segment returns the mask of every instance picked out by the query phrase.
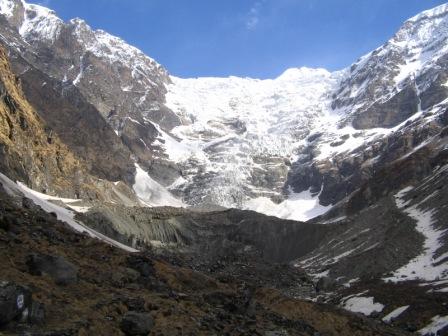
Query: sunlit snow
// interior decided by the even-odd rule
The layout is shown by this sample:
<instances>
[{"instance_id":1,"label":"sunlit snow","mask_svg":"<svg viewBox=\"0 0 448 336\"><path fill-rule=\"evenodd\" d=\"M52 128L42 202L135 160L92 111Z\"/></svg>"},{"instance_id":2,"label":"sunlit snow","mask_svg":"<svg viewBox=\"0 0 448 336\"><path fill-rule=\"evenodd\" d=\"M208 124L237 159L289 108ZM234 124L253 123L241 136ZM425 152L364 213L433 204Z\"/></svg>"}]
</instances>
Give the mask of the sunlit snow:
<instances>
[{"instance_id":1,"label":"sunlit snow","mask_svg":"<svg viewBox=\"0 0 448 336\"><path fill-rule=\"evenodd\" d=\"M425 327L419 330L418 333L424 336L434 335L438 335L438 332L448 326L448 316L442 316L436 315L438 316L433 317L431 323Z\"/></svg>"},{"instance_id":2,"label":"sunlit snow","mask_svg":"<svg viewBox=\"0 0 448 336\"><path fill-rule=\"evenodd\" d=\"M366 297L356 296L350 298L343 303L343 308L350 311L362 314L368 316L375 312L381 312L384 308L384 304L374 302L374 297Z\"/></svg>"},{"instance_id":3,"label":"sunlit snow","mask_svg":"<svg viewBox=\"0 0 448 336\"><path fill-rule=\"evenodd\" d=\"M406 306L398 307L390 313L384 317L383 317L382 321L386 323L389 323L396 319L410 307L409 305Z\"/></svg>"},{"instance_id":4,"label":"sunlit snow","mask_svg":"<svg viewBox=\"0 0 448 336\"><path fill-rule=\"evenodd\" d=\"M134 184L133 188L139 198L145 205L153 207L156 206L166 206L181 207L185 206L183 202L177 199L164 187L154 180L137 164L135 164L136 168L135 184Z\"/></svg>"},{"instance_id":5,"label":"sunlit snow","mask_svg":"<svg viewBox=\"0 0 448 336\"><path fill-rule=\"evenodd\" d=\"M242 208L255 211L268 215L275 216L282 218L300 221L306 221L325 213L333 206L324 206L320 205L318 195L313 196L310 191L304 191L300 193L291 193L286 200L278 204L275 203L267 197L262 197L249 200Z\"/></svg>"},{"instance_id":6,"label":"sunlit snow","mask_svg":"<svg viewBox=\"0 0 448 336\"><path fill-rule=\"evenodd\" d=\"M433 218L434 210L424 210L420 207L423 201L418 204L410 206L409 201L405 202L403 198L413 187L407 187L395 195L397 207L406 213L410 217L416 221L416 230L423 235L425 239L422 254L413 259L406 265L395 271L391 277L384 278L388 281L396 282L414 280L431 281L448 279L448 265L445 263L440 263L446 255L436 258L435 253L441 246L441 241L444 231L438 230L433 227ZM436 196L434 194L430 196Z\"/></svg>"}]
</instances>

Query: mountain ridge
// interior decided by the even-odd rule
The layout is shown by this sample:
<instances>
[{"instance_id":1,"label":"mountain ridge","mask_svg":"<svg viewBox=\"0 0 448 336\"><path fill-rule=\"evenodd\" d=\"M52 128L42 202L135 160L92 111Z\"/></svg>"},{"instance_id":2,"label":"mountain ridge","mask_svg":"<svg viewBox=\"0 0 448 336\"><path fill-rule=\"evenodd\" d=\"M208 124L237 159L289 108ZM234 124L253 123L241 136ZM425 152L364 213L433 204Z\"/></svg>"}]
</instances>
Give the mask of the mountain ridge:
<instances>
[{"instance_id":1,"label":"mountain ridge","mask_svg":"<svg viewBox=\"0 0 448 336\"><path fill-rule=\"evenodd\" d=\"M298 68L288 69L275 79L263 80L236 77L184 79L170 76L162 66L122 40L100 30L94 31L81 19L73 19L65 23L49 10L17 0L6 0L3 11L25 40L35 46L35 52L47 55L45 61L33 62L38 68L65 83L72 83L100 113L149 176L185 203L194 206L214 205L253 209L271 214L280 213L287 217L305 220L310 218L290 209L300 207L311 208L312 213L321 214L327 206L341 201L344 195L360 185L359 176L347 188L328 173L340 169L330 158L360 148L366 143L391 133L392 128L415 116L422 109L427 109L448 96L447 90L441 84L447 75L438 70L436 81L430 69L445 53L442 42L446 35L446 4L426 11L408 20L387 43L362 57L350 67L330 73L324 69ZM433 40L432 64L413 64L413 55ZM360 165L367 164L372 157L360 158ZM417 76L410 70L416 66L422 67ZM303 174L310 176L307 182L302 178ZM57 69L47 64L59 64ZM119 77L119 84L112 80Z\"/></svg>"}]
</instances>

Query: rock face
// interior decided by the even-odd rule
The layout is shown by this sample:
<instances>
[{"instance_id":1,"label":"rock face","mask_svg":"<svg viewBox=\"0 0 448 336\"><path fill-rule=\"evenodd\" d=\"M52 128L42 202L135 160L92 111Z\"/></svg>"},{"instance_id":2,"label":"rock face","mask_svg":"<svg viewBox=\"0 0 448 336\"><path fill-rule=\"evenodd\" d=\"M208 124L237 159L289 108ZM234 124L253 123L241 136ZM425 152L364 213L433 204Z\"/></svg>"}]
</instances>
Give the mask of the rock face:
<instances>
[{"instance_id":1,"label":"rock face","mask_svg":"<svg viewBox=\"0 0 448 336\"><path fill-rule=\"evenodd\" d=\"M288 183L297 191L309 188L316 190L322 189L320 200L322 204L334 204L344 199L378 172L411 153L417 148L437 140L437 136L446 125L444 121L448 94L445 84L447 80L447 69L446 62L448 50L446 46L448 18L448 7L443 5L408 20L391 40L379 48L363 57L348 69L337 90L333 93L332 108L341 113L339 138L326 138L325 132L316 138L308 138L300 159L293 165L288 177ZM331 156L321 155L326 141L337 151ZM352 144L344 154L339 154L337 149L351 142ZM402 186L414 177L404 174L400 179ZM413 164L411 169L420 170ZM350 131L350 123L355 130Z\"/></svg>"},{"instance_id":2,"label":"rock face","mask_svg":"<svg viewBox=\"0 0 448 336\"><path fill-rule=\"evenodd\" d=\"M117 179L132 181L134 168L125 153L123 155L118 147L116 156L112 158L108 151L112 146L105 145L104 141L107 137L98 138L97 135L104 135L101 130L97 132L90 129L91 134L90 138L96 138L98 147L102 148L103 154L95 156L99 149L84 142L89 137L83 135L83 125L93 126L95 120L105 125L107 134L107 124L101 119L95 119L95 114L86 119L73 107L68 108L65 112L74 112L68 117L60 120L56 113L60 108L67 105L51 106L58 94L50 89L47 95L43 95L44 91L37 91L31 96L42 101L46 101L39 115L29 102L23 91L21 78L13 74L5 49L0 48L0 86L1 90L0 113L0 170L13 179L22 181L32 188L50 194L56 194L63 196L89 199L116 200L132 205L140 204L135 195L125 184L116 184L97 178L106 176L112 179L114 173ZM98 160L108 156L110 161L115 161L119 167L120 158L126 158L121 161L128 171L118 168L114 169L114 164L108 165L94 165ZM52 126L62 132L64 137L71 146L66 146L56 132L54 132ZM51 117L52 121L47 124L40 116ZM68 125L70 130L63 133ZM81 127L80 131L75 130L77 126ZM33 70L28 68L30 75ZM78 106L82 106L82 99ZM38 75L37 71L33 74ZM71 139L70 134L74 135Z\"/></svg>"},{"instance_id":3,"label":"rock face","mask_svg":"<svg viewBox=\"0 0 448 336\"><path fill-rule=\"evenodd\" d=\"M22 38L17 31L10 27L4 17L0 17L0 29L4 45L8 50L9 57L12 64L12 70L19 76L25 96L44 122L46 131L50 138L56 134L71 151L84 160L91 174L110 181L122 180L132 186L135 169L130 159L131 154L93 106L89 104L76 87L49 75L39 68L40 57Z\"/></svg>"},{"instance_id":4,"label":"rock face","mask_svg":"<svg viewBox=\"0 0 448 336\"><path fill-rule=\"evenodd\" d=\"M19 71L17 64L20 59L15 59L17 72L22 73L20 77L26 97L44 120L49 131L59 135L61 139L75 154L86 162L88 171L94 176L111 181L124 181L131 186L134 181L134 173L135 169L132 163L131 154L126 147L122 144L113 131L99 114L96 109L85 100L76 87L56 81L36 69L29 69L25 72Z\"/></svg>"},{"instance_id":5,"label":"rock face","mask_svg":"<svg viewBox=\"0 0 448 336\"><path fill-rule=\"evenodd\" d=\"M19 84L19 80L12 72L4 50L0 48L0 88L1 92L0 113L1 126L0 133L0 167L2 171L8 174L13 178L23 180L36 188L51 191L60 191L64 193L63 189L69 184L75 192L81 193L84 184L88 178L83 170L82 165L60 141L56 136L50 141L51 136L45 132L44 125L24 96Z\"/></svg>"},{"instance_id":6,"label":"rock face","mask_svg":"<svg viewBox=\"0 0 448 336\"><path fill-rule=\"evenodd\" d=\"M333 104L334 108L343 109L350 108L354 127L360 129L379 127L392 127L404 121L417 111L425 110L445 100L448 95L448 90L444 84L447 80L446 67L447 52L446 41L447 14L448 8L446 4L422 13L406 21L394 37L385 44L363 57L348 70L349 72L336 93Z\"/></svg>"}]
</instances>

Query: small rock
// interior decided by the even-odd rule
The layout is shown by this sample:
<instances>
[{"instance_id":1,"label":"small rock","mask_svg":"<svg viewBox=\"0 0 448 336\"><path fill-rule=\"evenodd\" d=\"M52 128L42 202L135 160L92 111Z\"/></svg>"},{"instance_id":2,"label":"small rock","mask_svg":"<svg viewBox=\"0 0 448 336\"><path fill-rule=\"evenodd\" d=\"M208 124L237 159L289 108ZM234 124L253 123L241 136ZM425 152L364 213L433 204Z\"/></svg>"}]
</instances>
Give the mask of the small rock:
<instances>
[{"instance_id":1,"label":"small rock","mask_svg":"<svg viewBox=\"0 0 448 336\"><path fill-rule=\"evenodd\" d=\"M10 227L10 224L6 217L0 214L0 229L4 230L5 231L9 231Z\"/></svg>"},{"instance_id":2,"label":"small rock","mask_svg":"<svg viewBox=\"0 0 448 336\"><path fill-rule=\"evenodd\" d=\"M0 228L1 228L6 231L17 231L18 225L19 227L22 222L22 221L14 215L9 213L6 213L1 216L0 217Z\"/></svg>"},{"instance_id":3,"label":"small rock","mask_svg":"<svg viewBox=\"0 0 448 336\"><path fill-rule=\"evenodd\" d=\"M41 324L44 322L45 318L45 309L43 304L35 301L33 301L29 310L29 314L28 319L30 323L35 324Z\"/></svg>"},{"instance_id":4,"label":"small rock","mask_svg":"<svg viewBox=\"0 0 448 336\"><path fill-rule=\"evenodd\" d=\"M129 309L134 311L143 312L145 311L145 306L146 302L144 298L138 297L140 298L132 298L125 303L128 308Z\"/></svg>"},{"instance_id":5,"label":"small rock","mask_svg":"<svg viewBox=\"0 0 448 336\"><path fill-rule=\"evenodd\" d=\"M416 327L417 326L411 323L407 323L405 327L406 330L410 332L415 332L419 329Z\"/></svg>"},{"instance_id":6,"label":"small rock","mask_svg":"<svg viewBox=\"0 0 448 336\"><path fill-rule=\"evenodd\" d=\"M22 200L22 206L26 209L28 209L37 210L41 208L37 205L30 199L26 197L23 197Z\"/></svg>"},{"instance_id":7,"label":"small rock","mask_svg":"<svg viewBox=\"0 0 448 336\"><path fill-rule=\"evenodd\" d=\"M26 262L30 274L34 275L41 276L45 274L49 275L54 280L56 284L61 285L67 285L72 284L77 282L77 268L71 263L67 261L63 257L59 256L44 255L36 254L28 255Z\"/></svg>"},{"instance_id":8,"label":"small rock","mask_svg":"<svg viewBox=\"0 0 448 336\"><path fill-rule=\"evenodd\" d=\"M154 326L154 321L151 315L145 313L129 312L123 317L120 326L121 330L127 335L134 336L143 335L147 335L151 331Z\"/></svg>"},{"instance_id":9,"label":"small rock","mask_svg":"<svg viewBox=\"0 0 448 336\"><path fill-rule=\"evenodd\" d=\"M279 330L281 331L267 331L263 334L266 336L288 336L289 334L288 332L284 330Z\"/></svg>"}]
</instances>

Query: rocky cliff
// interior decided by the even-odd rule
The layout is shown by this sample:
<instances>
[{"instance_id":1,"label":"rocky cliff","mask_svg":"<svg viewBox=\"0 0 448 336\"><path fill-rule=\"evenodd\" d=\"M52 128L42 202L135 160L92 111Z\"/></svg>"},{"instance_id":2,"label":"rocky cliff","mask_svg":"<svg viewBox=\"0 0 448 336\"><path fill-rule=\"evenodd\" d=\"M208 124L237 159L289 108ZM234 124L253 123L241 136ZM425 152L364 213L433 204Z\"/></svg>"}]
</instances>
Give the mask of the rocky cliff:
<instances>
[{"instance_id":1,"label":"rocky cliff","mask_svg":"<svg viewBox=\"0 0 448 336\"><path fill-rule=\"evenodd\" d=\"M128 205L139 204L137 199L131 190L124 185L119 186L107 181L103 181L89 174L88 164L85 158L76 156L61 140L52 127L45 123L28 101L22 89L21 78L13 73L5 49L1 46L0 51L1 66L0 70L1 90L1 171L12 179L24 182L32 188L50 194L79 198L103 200L120 200Z\"/></svg>"},{"instance_id":2,"label":"rocky cliff","mask_svg":"<svg viewBox=\"0 0 448 336\"><path fill-rule=\"evenodd\" d=\"M42 121L25 98L20 83L20 79L12 73L5 50L1 47L0 55L1 107L1 163L2 171L13 178L22 180L34 188L51 192L66 193L68 187L74 192L80 194L82 189L89 189L88 180L82 165L68 149L61 142L57 136L46 130Z\"/></svg>"}]
</instances>

